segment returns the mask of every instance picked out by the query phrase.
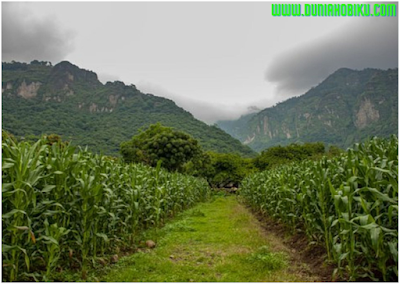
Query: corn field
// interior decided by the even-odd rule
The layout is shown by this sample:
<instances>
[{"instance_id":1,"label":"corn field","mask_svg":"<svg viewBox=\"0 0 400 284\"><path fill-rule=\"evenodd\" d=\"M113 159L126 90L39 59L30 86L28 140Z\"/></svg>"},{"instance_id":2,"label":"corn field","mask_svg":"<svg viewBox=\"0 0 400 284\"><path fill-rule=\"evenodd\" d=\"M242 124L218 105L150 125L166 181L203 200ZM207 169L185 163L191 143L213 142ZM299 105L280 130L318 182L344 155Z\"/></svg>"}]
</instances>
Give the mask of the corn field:
<instances>
[{"instance_id":1,"label":"corn field","mask_svg":"<svg viewBox=\"0 0 400 284\"><path fill-rule=\"evenodd\" d=\"M160 166L152 168L136 164L123 164L109 157L96 155L84 150L77 151L73 146L62 146L56 143L49 147L43 139L32 145L25 142L17 143L7 137L2 142L2 234L3 281L30 280L47 281L52 279L51 274L60 267L81 269L84 278L89 266L105 256L113 254L122 249L134 246L135 238L143 229L162 224L165 219L209 197L208 184L203 180L161 170Z\"/></svg>"},{"instance_id":2,"label":"corn field","mask_svg":"<svg viewBox=\"0 0 400 284\"><path fill-rule=\"evenodd\" d=\"M323 244L326 249L328 261L334 263L336 268L333 276L350 280L365 279L390 281L398 279L398 138L394 136L389 139L374 138L362 144L357 144L342 155L331 159L324 157L318 161L304 161L300 163L288 165L252 175L245 179L240 190L241 196L252 208L277 219L286 224L293 230L303 230L312 242Z\"/></svg>"}]
</instances>

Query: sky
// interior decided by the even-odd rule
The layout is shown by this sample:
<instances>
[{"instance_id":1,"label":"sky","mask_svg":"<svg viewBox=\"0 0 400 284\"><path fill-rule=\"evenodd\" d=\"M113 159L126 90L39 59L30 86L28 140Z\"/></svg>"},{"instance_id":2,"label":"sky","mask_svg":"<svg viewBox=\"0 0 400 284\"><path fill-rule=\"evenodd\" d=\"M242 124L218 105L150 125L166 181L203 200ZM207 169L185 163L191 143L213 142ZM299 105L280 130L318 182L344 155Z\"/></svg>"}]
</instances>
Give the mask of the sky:
<instances>
[{"instance_id":1,"label":"sky","mask_svg":"<svg viewBox=\"0 0 400 284\"><path fill-rule=\"evenodd\" d=\"M218 120L235 119L251 111L272 106L293 96L299 96L318 84L337 69L344 67L353 69L376 68L385 69L398 67L398 17L272 17L271 12L272 2L2 2L2 61L12 61L29 62L35 59L57 63L66 59L81 68L96 72L103 83L116 80L135 85L143 92L173 99L177 105L189 111L197 118L211 124Z\"/></svg>"}]
</instances>

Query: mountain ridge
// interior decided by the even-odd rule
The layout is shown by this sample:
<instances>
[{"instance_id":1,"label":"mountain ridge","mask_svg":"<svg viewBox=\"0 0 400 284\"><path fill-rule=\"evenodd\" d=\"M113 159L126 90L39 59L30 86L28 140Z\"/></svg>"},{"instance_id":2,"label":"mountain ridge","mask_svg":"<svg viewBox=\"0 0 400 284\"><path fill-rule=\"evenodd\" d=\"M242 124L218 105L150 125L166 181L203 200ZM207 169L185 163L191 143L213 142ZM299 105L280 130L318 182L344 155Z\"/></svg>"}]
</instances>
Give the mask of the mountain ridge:
<instances>
[{"instance_id":1,"label":"mountain ridge","mask_svg":"<svg viewBox=\"0 0 400 284\"><path fill-rule=\"evenodd\" d=\"M160 122L164 125L186 132L198 140L205 150L210 150L224 153L235 152L247 157L256 155L252 150L217 127L208 125L194 118L192 114L176 105L172 100L140 92L135 85L126 85L120 81L101 83L95 72L83 69L67 61L63 61L53 66L47 62L34 61L30 64L17 62L9 63L2 63L2 90L3 128L18 136L37 135L55 133L61 135L64 139L71 140L78 145L87 146L95 151L110 154L116 154L119 150L119 144L137 134L139 129L145 128L154 123Z\"/></svg>"},{"instance_id":2,"label":"mountain ridge","mask_svg":"<svg viewBox=\"0 0 400 284\"><path fill-rule=\"evenodd\" d=\"M369 68L360 71L347 68L341 68L301 96L291 98L272 107L262 110L248 119L242 117L235 121L217 121L218 126L256 151L260 151L279 144L286 145L291 143L314 142L321 141L327 144L334 144L344 148L374 135L387 136L398 133L398 69L392 69L384 70Z\"/></svg>"}]
</instances>

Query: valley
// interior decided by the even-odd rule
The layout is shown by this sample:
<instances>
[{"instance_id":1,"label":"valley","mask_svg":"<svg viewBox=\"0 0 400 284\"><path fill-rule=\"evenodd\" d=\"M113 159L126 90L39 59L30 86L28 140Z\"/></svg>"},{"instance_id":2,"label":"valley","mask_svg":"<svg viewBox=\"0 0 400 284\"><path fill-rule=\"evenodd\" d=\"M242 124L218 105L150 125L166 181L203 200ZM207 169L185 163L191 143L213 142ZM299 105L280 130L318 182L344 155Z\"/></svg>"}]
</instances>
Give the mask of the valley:
<instances>
[{"instance_id":1,"label":"valley","mask_svg":"<svg viewBox=\"0 0 400 284\"><path fill-rule=\"evenodd\" d=\"M216 126L209 126L175 105L173 101L141 92L133 85L128 86L121 82L99 83L96 74L64 61L52 67L49 63L28 64L3 62L3 128L2 137L3 239L3 281L181 281L185 282L302 281L359 280L392 281L397 280L398 185L397 96L394 91L397 86L397 70L382 71L371 69L360 71L341 69L304 95L234 121L219 123L232 137ZM342 149L353 143L346 151Z\"/></svg>"},{"instance_id":2,"label":"valley","mask_svg":"<svg viewBox=\"0 0 400 284\"><path fill-rule=\"evenodd\" d=\"M328 145L335 145L345 149L354 143L362 141L373 136L387 137L398 131L398 69L390 69L385 71L376 69L366 69L360 71L342 68L332 74L318 85L312 88L303 95L288 99L270 108L265 109L257 113L244 116L235 121L220 121L216 123L222 129L256 151L261 151L275 145L287 145L291 143L322 142Z\"/></svg>"},{"instance_id":3,"label":"valley","mask_svg":"<svg viewBox=\"0 0 400 284\"><path fill-rule=\"evenodd\" d=\"M359 5L342 3L333 5L283 3L275 4L268 1L159 1L42 1L2 1L2 282L399 282L398 105L398 4L394 2Z\"/></svg>"}]
</instances>

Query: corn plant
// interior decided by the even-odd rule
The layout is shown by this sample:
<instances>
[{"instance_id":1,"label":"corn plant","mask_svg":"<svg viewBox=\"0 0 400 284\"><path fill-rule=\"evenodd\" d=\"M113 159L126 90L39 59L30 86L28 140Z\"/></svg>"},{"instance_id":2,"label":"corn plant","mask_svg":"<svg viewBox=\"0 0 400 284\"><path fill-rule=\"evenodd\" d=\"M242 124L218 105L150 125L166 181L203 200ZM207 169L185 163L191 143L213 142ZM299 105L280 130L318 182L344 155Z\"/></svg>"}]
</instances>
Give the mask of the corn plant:
<instances>
[{"instance_id":1,"label":"corn plant","mask_svg":"<svg viewBox=\"0 0 400 284\"><path fill-rule=\"evenodd\" d=\"M47 281L52 280L52 273L58 268L63 267L80 268L84 278L88 268L100 257L115 253L124 248L133 246L139 233L148 227L161 225L166 219L198 202L208 200L209 190L205 180L166 171L158 167L152 168L138 164L126 164L104 156L92 154L85 149L77 149L69 145L61 147L58 143L48 146L43 139L32 145L24 142L17 143L7 138L2 141L2 179L3 205L2 228L3 280L11 281L26 280L36 280Z\"/></svg>"},{"instance_id":2,"label":"corn plant","mask_svg":"<svg viewBox=\"0 0 400 284\"><path fill-rule=\"evenodd\" d=\"M304 161L300 163L282 166L272 170L252 175L244 180L240 193L244 200L253 208L280 220L288 225L293 230L301 228L311 241L325 245L328 260L336 263L335 276L348 277L349 281L367 277L373 280L393 280L398 278L397 264L398 260L398 139L394 136L389 139L374 138L362 144L357 144L342 155L331 159L324 157L317 161Z\"/></svg>"}]
</instances>

